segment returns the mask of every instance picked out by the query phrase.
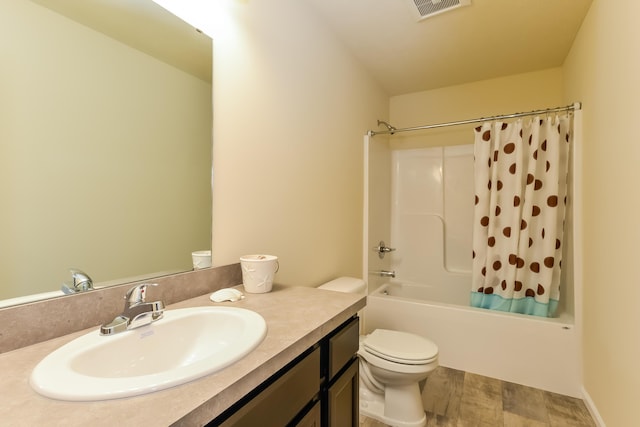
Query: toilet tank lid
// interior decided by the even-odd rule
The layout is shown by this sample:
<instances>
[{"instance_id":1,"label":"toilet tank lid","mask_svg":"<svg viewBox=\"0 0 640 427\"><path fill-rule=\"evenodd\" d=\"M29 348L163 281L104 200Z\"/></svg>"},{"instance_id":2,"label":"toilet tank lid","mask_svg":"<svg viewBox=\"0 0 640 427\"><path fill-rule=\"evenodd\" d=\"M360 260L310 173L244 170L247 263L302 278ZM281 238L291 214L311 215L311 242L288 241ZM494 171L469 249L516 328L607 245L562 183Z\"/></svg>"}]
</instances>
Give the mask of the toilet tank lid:
<instances>
[{"instance_id":1,"label":"toilet tank lid","mask_svg":"<svg viewBox=\"0 0 640 427\"><path fill-rule=\"evenodd\" d=\"M365 282L361 279L349 277L340 277L335 279L321 285L317 288L322 289L336 291L348 293L360 293L364 291L366 286Z\"/></svg>"}]
</instances>

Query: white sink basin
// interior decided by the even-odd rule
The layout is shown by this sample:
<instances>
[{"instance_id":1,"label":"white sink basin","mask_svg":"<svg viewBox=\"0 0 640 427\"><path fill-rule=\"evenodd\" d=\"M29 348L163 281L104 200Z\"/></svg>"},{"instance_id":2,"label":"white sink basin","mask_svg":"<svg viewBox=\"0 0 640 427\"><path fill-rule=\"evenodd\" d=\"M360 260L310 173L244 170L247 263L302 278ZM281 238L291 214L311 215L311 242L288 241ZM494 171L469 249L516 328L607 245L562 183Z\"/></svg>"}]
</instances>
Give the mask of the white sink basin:
<instances>
[{"instance_id":1,"label":"white sink basin","mask_svg":"<svg viewBox=\"0 0 640 427\"><path fill-rule=\"evenodd\" d=\"M166 310L163 318L149 325L110 336L101 336L97 330L75 339L45 357L33 370L30 380L31 387L40 394L56 399L76 401L90 401L120 398L149 393L185 383L217 371L241 359L259 345L266 335L266 323L258 313L245 309L229 307L197 307L185 309Z\"/></svg>"}]
</instances>

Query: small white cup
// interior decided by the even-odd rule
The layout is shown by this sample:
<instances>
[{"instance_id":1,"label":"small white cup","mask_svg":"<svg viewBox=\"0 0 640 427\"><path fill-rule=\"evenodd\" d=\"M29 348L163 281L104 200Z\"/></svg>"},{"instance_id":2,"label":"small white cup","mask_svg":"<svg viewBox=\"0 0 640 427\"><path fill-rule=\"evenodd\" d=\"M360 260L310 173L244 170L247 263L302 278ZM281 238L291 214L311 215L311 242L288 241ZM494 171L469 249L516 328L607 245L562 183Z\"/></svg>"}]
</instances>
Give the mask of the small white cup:
<instances>
[{"instance_id":1,"label":"small white cup","mask_svg":"<svg viewBox=\"0 0 640 427\"><path fill-rule=\"evenodd\" d=\"M194 269L198 269L207 268L212 266L212 257L211 250L202 250L200 251L196 251L192 252L192 257L193 265Z\"/></svg>"},{"instance_id":2,"label":"small white cup","mask_svg":"<svg viewBox=\"0 0 640 427\"><path fill-rule=\"evenodd\" d=\"M248 255L240 257L244 289L247 293L265 293L271 291L275 274L279 269L278 257L271 255Z\"/></svg>"}]
</instances>

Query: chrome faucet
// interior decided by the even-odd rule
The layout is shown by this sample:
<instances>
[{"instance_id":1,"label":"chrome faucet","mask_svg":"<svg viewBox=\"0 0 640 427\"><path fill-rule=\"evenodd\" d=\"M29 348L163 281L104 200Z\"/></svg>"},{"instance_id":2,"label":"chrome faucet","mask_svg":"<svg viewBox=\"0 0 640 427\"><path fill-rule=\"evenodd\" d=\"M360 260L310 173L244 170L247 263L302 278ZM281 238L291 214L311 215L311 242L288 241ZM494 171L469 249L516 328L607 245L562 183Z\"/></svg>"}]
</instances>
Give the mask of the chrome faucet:
<instances>
[{"instance_id":1,"label":"chrome faucet","mask_svg":"<svg viewBox=\"0 0 640 427\"><path fill-rule=\"evenodd\" d=\"M100 329L100 335L111 335L146 325L161 318L164 311L164 305L163 301L146 302L146 292L148 286L157 286L157 284L140 284L129 289L124 298L125 304L123 312L111 322L107 324L103 324Z\"/></svg>"},{"instance_id":2,"label":"chrome faucet","mask_svg":"<svg viewBox=\"0 0 640 427\"><path fill-rule=\"evenodd\" d=\"M71 268L70 271L73 279L69 282L64 282L61 288L62 292L66 294L71 294L93 290L93 282L89 275L78 269Z\"/></svg>"},{"instance_id":3,"label":"chrome faucet","mask_svg":"<svg viewBox=\"0 0 640 427\"><path fill-rule=\"evenodd\" d=\"M373 274L378 275L382 277L389 277L394 278L397 276L396 275L395 271L379 270L375 270L377 271L369 271L369 274Z\"/></svg>"}]
</instances>

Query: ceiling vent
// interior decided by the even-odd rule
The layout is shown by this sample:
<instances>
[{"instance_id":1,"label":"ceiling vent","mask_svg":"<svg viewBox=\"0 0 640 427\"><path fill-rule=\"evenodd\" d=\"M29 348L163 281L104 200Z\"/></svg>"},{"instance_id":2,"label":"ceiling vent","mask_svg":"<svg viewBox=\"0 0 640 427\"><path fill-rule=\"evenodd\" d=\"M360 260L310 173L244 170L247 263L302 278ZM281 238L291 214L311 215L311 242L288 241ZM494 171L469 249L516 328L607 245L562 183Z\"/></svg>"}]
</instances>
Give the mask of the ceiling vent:
<instances>
[{"instance_id":1,"label":"ceiling vent","mask_svg":"<svg viewBox=\"0 0 640 427\"><path fill-rule=\"evenodd\" d=\"M407 0L418 21L434 16L441 13L455 9L462 6L469 6L472 0Z\"/></svg>"}]
</instances>

